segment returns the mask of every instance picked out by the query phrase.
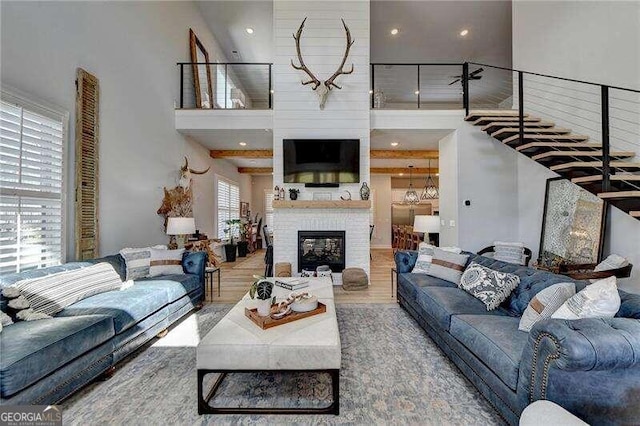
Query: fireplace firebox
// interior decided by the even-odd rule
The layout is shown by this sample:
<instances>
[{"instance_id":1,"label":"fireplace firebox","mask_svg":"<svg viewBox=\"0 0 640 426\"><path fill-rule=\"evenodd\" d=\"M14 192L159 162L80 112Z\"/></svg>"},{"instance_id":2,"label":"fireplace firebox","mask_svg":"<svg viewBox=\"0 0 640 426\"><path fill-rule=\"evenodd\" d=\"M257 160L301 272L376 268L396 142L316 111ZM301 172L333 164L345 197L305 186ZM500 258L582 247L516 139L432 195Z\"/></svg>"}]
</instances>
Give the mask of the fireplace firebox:
<instances>
[{"instance_id":1,"label":"fireplace firebox","mask_svg":"<svg viewBox=\"0 0 640 426\"><path fill-rule=\"evenodd\" d=\"M298 231L298 272L304 270L316 270L316 266L327 265L331 268L332 272L341 273L345 268L345 231Z\"/></svg>"}]
</instances>

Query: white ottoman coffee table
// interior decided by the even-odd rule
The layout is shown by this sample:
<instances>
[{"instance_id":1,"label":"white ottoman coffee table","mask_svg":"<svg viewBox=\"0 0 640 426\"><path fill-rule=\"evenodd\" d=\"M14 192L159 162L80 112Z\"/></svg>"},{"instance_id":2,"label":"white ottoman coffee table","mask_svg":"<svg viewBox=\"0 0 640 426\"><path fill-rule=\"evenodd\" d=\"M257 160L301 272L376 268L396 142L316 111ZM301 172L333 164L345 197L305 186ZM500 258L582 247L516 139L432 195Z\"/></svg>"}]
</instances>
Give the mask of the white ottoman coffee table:
<instances>
[{"instance_id":1,"label":"white ottoman coffee table","mask_svg":"<svg viewBox=\"0 0 640 426\"><path fill-rule=\"evenodd\" d=\"M231 309L229 313L202 339L197 348L198 402L198 414L313 414L326 413L339 414L339 372L341 365L341 346L334 302L332 282L327 278L310 278L310 286L300 291L308 291L318 296L320 302L324 303L328 310L324 313L263 330L245 316L245 307L253 308L255 302L247 295ZM298 408L276 407L272 408L244 407L213 407L209 404L227 373L253 373L266 371L319 372L327 372L331 375L333 401L329 406L318 408ZM218 373L219 377L205 396L204 384L205 374ZM274 285L274 294L279 301L287 297L291 292Z\"/></svg>"}]
</instances>

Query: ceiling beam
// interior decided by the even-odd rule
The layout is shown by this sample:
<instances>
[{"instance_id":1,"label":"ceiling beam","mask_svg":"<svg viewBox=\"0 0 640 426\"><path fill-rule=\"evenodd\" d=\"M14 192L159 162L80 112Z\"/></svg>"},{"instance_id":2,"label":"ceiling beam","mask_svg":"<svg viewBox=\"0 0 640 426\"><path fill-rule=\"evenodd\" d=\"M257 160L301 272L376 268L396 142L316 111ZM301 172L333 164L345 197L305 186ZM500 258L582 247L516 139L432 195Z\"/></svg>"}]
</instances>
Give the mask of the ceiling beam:
<instances>
[{"instance_id":1,"label":"ceiling beam","mask_svg":"<svg viewBox=\"0 0 640 426\"><path fill-rule=\"evenodd\" d=\"M270 174L274 171L272 167L238 167L238 173L245 174Z\"/></svg>"},{"instance_id":2,"label":"ceiling beam","mask_svg":"<svg viewBox=\"0 0 640 426\"><path fill-rule=\"evenodd\" d=\"M373 159L439 159L439 151L435 150L370 150L370 158Z\"/></svg>"},{"instance_id":3,"label":"ceiling beam","mask_svg":"<svg viewBox=\"0 0 640 426\"><path fill-rule=\"evenodd\" d=\"M409 168L405 167L373 167L369 170L371 174L388 174L397 175L401 173L409 177ZM411 170L413 175L424 175L440 173L438 168L421 168L415 167Z\"/></svg>"},{"instance_id":4,"label":"ceiling beam","mask_svg":"<svg viewBox=\"0 0 640 426\"><path fill-rule=\"evenodd\" d=\"M273 158L273 150L210 150L210 158L228 158L232 157L237 158Z\"/></svg>"}]
</instances>

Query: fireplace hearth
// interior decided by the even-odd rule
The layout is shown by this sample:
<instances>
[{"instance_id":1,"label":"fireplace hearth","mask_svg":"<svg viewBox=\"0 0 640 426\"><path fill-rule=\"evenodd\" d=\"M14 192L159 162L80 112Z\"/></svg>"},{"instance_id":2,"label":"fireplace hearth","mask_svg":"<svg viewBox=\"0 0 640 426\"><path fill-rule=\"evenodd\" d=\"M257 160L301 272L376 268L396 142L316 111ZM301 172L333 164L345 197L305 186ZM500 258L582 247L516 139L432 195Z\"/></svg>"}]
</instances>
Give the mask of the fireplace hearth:
<instances>
[{"instance_id":1,"label":"fireplace hearth","mask_svg":"<svg viewBox=\"0 0 640 426\"><path fill-rule=\"evenodd\" d=\"M345 267L345 231L298 231L298 272L304 270L316 270L316 266L327 265L331 268L332 272L341 273Z\"/></svg>"}]
</instances>

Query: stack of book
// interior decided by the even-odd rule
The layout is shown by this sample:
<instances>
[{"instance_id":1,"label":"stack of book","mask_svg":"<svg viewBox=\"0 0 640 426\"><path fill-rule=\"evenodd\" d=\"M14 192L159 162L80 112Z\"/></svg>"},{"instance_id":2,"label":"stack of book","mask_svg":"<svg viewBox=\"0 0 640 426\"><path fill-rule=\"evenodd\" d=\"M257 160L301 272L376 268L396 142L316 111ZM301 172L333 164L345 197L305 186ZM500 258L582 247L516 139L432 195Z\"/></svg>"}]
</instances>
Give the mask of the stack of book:
<instances>
[{"instance_id":1,"label":"stack of book","mask_svg":"<svg viewBox=\"0 0 640 426\"><path fill-rule=\"evenodd\" d=\"M277 278L275 281L275 285L286 289L291 291L295 291L309 286L309 281L304 279L298 278Z\"/></svg>"}]
</instances>

